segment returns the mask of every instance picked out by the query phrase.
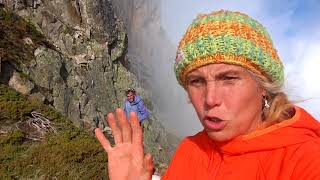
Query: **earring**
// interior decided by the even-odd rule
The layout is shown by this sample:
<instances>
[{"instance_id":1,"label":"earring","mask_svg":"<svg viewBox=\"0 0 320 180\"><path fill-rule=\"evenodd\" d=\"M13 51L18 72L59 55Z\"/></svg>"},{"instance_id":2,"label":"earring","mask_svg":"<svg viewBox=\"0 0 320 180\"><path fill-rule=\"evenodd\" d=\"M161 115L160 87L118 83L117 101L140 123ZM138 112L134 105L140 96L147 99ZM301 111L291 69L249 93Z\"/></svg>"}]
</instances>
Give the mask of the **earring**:
<instances>
[{"instance_id":1,"label":"earring","mask_svg":"<svg viewBox=\"0 0 320 180\"><path fill-rule=\"evenodd\" d=\"M264 104L264 108L268 109L269 107L270 109L270 106L266 97L264 96L263 95Z\"/></svg>"}]
</instances>

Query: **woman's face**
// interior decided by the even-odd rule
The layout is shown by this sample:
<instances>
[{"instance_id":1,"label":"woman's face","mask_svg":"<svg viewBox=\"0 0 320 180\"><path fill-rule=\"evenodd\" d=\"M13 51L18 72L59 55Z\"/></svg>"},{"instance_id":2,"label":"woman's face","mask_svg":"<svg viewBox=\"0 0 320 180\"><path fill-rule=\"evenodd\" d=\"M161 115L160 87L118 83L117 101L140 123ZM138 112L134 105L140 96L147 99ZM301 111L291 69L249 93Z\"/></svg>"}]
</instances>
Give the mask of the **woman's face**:
<instances>
[{"instance_id":1,"label":"woman's face","mask_svg":"<svg viewBox=\"0 0 320 180\"><path fill-rule=\"evenodd\" d=\"M129 92L127 95L127 99L129 102L133 102L135 98L135 94L133 92Z\"/></svg>"},{"instance_id":2,"label":"woman's face","mask_svg":"<svg viewBox=\"0 0 320 180\"><path fill-rule=\"evenodd\" d=\"M262 98L265 92L258 84L249 72L240 66L225 64L211 64L199 68L189 73L187 76L186 90L201 122L210 138L216 141L222 142L230 140L240 135L246 134L256 129L261 122L262 106Z\"/></svg>"}]
</instances>

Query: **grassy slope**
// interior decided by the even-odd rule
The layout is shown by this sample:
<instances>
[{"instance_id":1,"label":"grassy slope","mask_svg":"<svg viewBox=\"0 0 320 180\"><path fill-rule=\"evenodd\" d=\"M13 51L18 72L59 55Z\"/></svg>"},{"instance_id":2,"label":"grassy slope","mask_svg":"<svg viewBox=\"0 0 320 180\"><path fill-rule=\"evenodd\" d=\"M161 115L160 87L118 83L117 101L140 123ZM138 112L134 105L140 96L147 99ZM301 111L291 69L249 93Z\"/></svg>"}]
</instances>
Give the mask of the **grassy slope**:
<instances>
[{"instance_id":1,"label":"grassy slope","mask_svg":"<svg viewBox=\"0 0 320 180\"><path fill-rule=\"evenodd\" d=\"M40 142L31 141L26 139L26 134L17 129L0 134L0 179L7 178L28 178L51 177L64 178L68 177L74 179L74 178L89 179L106 179L106 173L105 169L106 163L106 155L100 145L93 136L80 130L72 125L69 121L49 107L35 101L31 101L0 83L0 126L9 126L20 120L25 120L29 116L31 111L36 111L41 113L46 117L53 121L55 125L59 129L58 134L48 134L44 140Z\"/></svg>"}]
</instances>

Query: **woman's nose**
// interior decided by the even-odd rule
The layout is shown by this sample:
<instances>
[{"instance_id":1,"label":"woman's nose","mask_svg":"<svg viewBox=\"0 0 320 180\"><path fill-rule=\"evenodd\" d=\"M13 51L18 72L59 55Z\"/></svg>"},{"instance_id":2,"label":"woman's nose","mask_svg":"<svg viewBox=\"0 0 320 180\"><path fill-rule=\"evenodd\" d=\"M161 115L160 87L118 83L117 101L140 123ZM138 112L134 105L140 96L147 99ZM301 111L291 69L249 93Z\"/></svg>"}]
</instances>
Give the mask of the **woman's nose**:
<instances>
[{"instance_id":1,"label":"woman's nose","mask_svg":"<svg viewBox=\"0 0 320 180\"><path fill-rule=\"evenodd\" d=\"M206 107L211 108L217 106L218 106L222 103L221 102L222 97L218 86L215 82L208 82L206 88L206 92L205 103Z\"/></svg>"}]
</instances>

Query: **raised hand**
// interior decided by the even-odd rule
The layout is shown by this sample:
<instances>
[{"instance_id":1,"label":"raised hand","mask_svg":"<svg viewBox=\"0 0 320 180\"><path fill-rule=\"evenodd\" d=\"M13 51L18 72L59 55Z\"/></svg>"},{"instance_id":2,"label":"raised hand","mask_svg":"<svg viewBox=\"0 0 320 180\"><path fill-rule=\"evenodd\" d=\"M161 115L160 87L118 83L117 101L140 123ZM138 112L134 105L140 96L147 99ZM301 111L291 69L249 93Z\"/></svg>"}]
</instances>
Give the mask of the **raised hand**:
<instances>
[{"instance_id":1,"label":"raised hand","mask_svg":"<svg viewBox=\"0 0 320 180\"><path fill-rule=\"evenodd\" d=\"M114 137L115 143L114 147L111 146L109 141L105 137L101 130L99 128L95 129L95 133L97 138L107 153L108 155L108 168L109 176L110 180L150 180L152 176L153 170L153 166L152 157L150 154L144 155L142 131L142 129L139 123L136 113L132 112L130 114L130 123L125 114L125 113L122 109L118 108L116 111L116 119L113 113L109 113L107 116L107 121L112 131ZM119 123L120 127L117 126L117 120Z\"/></svg>"}]
</instances>

